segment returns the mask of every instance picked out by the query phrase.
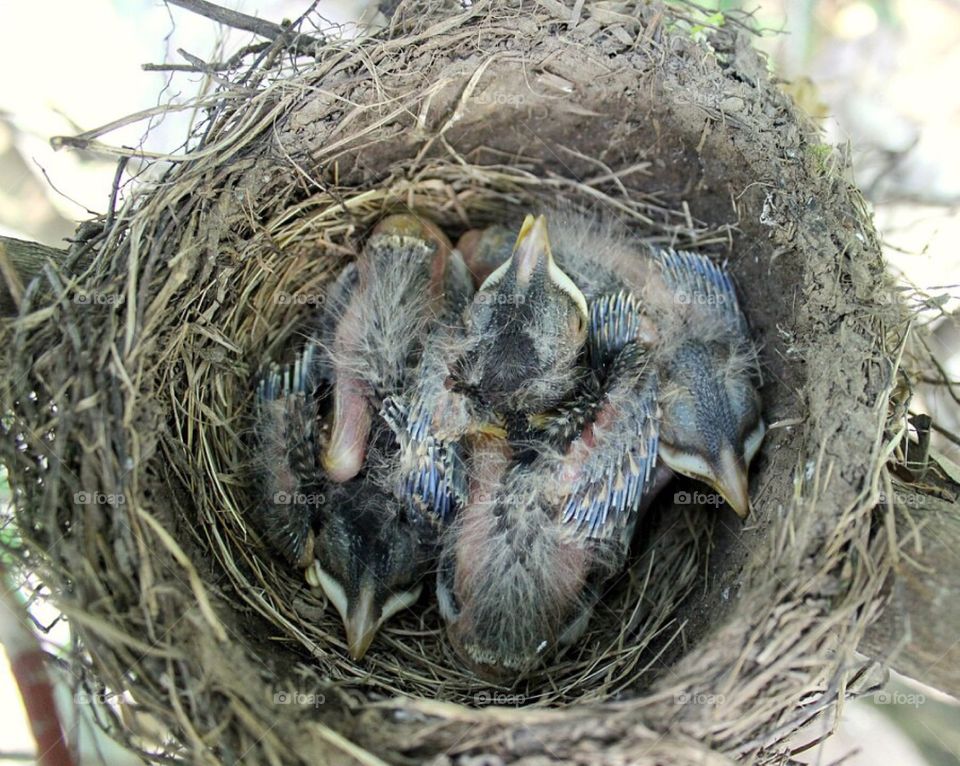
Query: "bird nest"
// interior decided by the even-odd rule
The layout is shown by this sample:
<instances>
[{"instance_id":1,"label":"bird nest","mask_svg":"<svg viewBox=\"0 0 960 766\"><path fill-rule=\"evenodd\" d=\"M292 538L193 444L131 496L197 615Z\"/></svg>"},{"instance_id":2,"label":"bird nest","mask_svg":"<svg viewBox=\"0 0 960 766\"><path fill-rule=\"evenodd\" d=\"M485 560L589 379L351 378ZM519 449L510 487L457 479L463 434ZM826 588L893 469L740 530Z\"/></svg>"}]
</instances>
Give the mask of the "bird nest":
<instances>
[{"instance_id":1,"label":"bird nest","mask_svg":"<svg viewBox=\"0 0 960 766\"><path fill-rule=\"evenodd\" d=\"M191 762L724 763L729 756L782 763L790 735L844 698L860 672L854 649L876 612L890 563L887 540L871 522L897 356L891 333L903 317L888 297L877 238L860 196L814 127L774 84L735 17L713 28L693 8L629 2L509 4L496 0L469 6L401 2L389 26L372 39L324 41L287 35L247 56L248 67L216 75L220 86L181 156L164 159L128 202L77 238L65 263L48 265L4 335L6 460L15 495L20 557L69 620L74 640L66 661L85 692L108 694L98 713L103 725L156 762L179 756ZM470 674L450 651L433 601L387 624L362 662L349 659L338 614L293 569L271 554L245 519L254 500L250 430L255 377L270 361L289 361L312 324L327 285L385 214L412 209L433 219L449 234L563 202L615 218L650 243L694 249L727 261L760 348L765 416L771 428L752 469L753 514L743 523L689 483L674 483L639 530L629 569L610 590L582 642L513 686L497 687Z\"/></svg>"}]
</instances>

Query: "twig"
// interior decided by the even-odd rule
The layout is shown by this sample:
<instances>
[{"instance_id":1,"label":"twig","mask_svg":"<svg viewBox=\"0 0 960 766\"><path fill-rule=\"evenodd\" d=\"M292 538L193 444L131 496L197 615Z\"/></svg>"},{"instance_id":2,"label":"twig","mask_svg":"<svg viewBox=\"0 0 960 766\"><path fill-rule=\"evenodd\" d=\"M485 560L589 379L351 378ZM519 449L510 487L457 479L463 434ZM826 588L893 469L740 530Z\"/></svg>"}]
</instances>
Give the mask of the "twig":
<instances>
[{"instance_id":1,"label":"twig","mask_svg":"<svg viewBox=\"0 0 960 766\"><path fill-rule=\"evenodd\" d=\"M313 10L317 3L312 3L307 11L293 23L278 24L221 7L205 0L166 0L171 4L231 27L250 32L273 41L284 39L296 40L296 50L300 50L301 46L319 44L324 41L299 33L298 28L307 15Z\"/></svg>"},{"instance_id":2,"label":"twig","mask_svg":"<svg viewBox=\"0 0 960 766\"><path fill-rule=\"evenodd\" d=\"M273 40L285 34L286 30L283 26L245 14L218 6L205 0L166 0L171 4L231 27L241 29L258 35L265 38Z\"/></svg>"},{"instance_id":3,"label":"twig","mask_svg":"<svg viewBox=\"0 0 960 766\"><path fill-rule=\"evenodd\" d=\"M252 53L258 54L272 46L272 42L258 42L239 49L225 61L205 63L201 66L197 61L201 61L195 57L188 58L189 54L181 49L177 50L186 58L195 63L179 64L166 63L156 64L148 63L140 66L145 71L177 71L206 73L228 71L236 68L245 56Z\"/></svg>"},{"instance_id":4,"label":"twig","mask_svg":"<svg viewBox=\"0 0 960 766\"><path fill-rule=\"evenodd\" d=\"M95 146L96 142L92 140L118 129L155 116L164 115L171 112L202 108L215 105L215 98L199 98L183 104L168 104L149 108L126 116L91 130L86 131L75 136L52 136L49 142L55 151L65 147L88 149ZM132 151L128 152L132 156L150 156L143 153ZM117 153L108 147L108 153Z\"/></svg>"},{"instance_id":5,"label":"twig","mask_svg":"<svg viewBox=\"0 0 960 766\"><path fill-rule=\"evenodd\" d=\"M122 176L130 157L121 157L118 162L113 182L108 212L104 228L107 230L111 229L115 218L116 208Z\"/></svg>"},{"instance_id":6,"label":"twig","mask_svg":"<svg viewBox=\"0 0 960 766\"><path fill-rule=\"evenodd\" d=\"M66 742L61 723L55 704L53 690L45 665L46 657L34 634L27 626L26 613L7 574L6 567L0 564L0 640L5 648L37 746L37 762L39 766L73 766L75 762Z\"/></svg>"}]
</instances>

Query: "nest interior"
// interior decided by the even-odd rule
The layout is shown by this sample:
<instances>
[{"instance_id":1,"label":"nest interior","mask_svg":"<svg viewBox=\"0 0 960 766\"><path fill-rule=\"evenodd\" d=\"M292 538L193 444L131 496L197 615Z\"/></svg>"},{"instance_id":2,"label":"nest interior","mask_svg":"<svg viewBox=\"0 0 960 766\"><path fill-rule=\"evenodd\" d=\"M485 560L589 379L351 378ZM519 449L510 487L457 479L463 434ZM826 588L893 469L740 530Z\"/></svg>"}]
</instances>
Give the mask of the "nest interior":
<instances>
[{"instance_id":1,"label":"nest interior","mask_svg":"<svg viewBox=\"0 0 960 766\"><path fill-rule=\"evenodd\" d=\"M183 754L197 762L464 762L481 755L509 762L586 762L594 756L640 763L725 762L729 756L781 763L787 736L834 705L858 676L853 650L876 611L889 564L885 547L871 532L870 491L875 490L892 372L888 327L897 317L883 294L885 279L877 239L861 199L811 125L774 84L737 20L707 29L692 9L636 2L514 7L496 1L469 7L401 3L389 27L376 38L324 44L308 56L277 50L223 88L182 157L174 158L32 290L19 319L5 327L7 440L2 449L16 497L21 559L40 578L75 629L70 665L85 686L127 693L126 703L101 710L104 726L155 760ZM514 211L555 205L561 200L613 217L650 242L696 249L728 261L761 351L766 421L774 424L752 469L753 516L743 525L728 511L673 503L674 486L641 531L630 569L611 591L581 647L510 688L496 689L459 668L430 603L386 627L366 659L354 664L343 650L339 618L244 523L252 498L249 426L253 381L266 362L287 359L306 333L328 281L356 252L373 223L389 212L411 209L435 219L451 236ZM159 724L167 744L150 749Z\"/></svg>"}]
</instances>

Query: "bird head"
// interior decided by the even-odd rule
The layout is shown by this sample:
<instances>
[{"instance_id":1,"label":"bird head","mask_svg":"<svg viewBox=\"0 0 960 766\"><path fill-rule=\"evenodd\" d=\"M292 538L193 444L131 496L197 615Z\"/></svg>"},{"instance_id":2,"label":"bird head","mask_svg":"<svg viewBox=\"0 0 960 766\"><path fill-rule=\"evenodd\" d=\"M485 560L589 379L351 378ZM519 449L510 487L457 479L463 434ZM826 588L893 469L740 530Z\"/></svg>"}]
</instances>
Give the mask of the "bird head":
<instances>
[{"instance_id":1,"label":"bird head","mask_svg":"<svg viewBox=\"0 0 960 766\"><path fill-rule=\"evenodd\" d=\"M327 511L316 534L315 547L316 560L306 576L310 584L321 589L336 608L345 626L348 650L352 659L359 660L364 656L382 624L392 616L412 606L419 598L422 587L421 580L432 559L432 546L429 529L413 520L397 501L363 479L343 485L337 497L329 498Z\"/></svg>"},{"instance_id":2,"label":"bird head","mask_svg":"<svg viewBox=\"0 0 960 766\"><path fill-rule=\"evenodd\" d=\"M587 325L587 306L582 292L556 264L551 253L545 217L527 216L519 233L511 257L491 273L482 284L466 314L469 341L465 353L450 369L453 386L472 392L498 411L537 412L561 401L574 385L577 358L586 339Z\"/></svg>"},{"instance_id":3,"label":"bird head","mask_svg":"<svg viewBox=\"0 0 960 766\"><path fill-rule=\"evenodd\" d=\"M666 358L667 379L671 381L661 400L663 414L659 436L659 454L664 463L675 472L704 482L718 492L741 518L746 518L750 510L747 469L761 443L765 429L761 414L761 406L753 375L743 359L744 352L719 339L705 341L689 339L672 348Z\"/></svg>"}]
</instances>

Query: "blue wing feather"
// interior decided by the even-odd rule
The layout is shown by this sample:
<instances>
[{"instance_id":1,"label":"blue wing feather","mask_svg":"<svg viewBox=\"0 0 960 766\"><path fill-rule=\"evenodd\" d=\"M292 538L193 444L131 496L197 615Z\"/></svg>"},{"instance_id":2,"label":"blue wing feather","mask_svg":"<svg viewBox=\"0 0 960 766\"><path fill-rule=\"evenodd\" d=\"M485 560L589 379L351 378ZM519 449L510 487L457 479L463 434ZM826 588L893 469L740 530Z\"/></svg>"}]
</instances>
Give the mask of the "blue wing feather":
<instances>
[{"instance_id":1,"label":"blue wing feather","mask_svg":"<svg viewBox=\"0 0 960 766\"><path fill-rule=\"evenodd\" d=\"M465 468L463 462L462 448L459 444L443 441L430 434L430 414L416 404L409 406L398 397L386 397L380 415L394 433L399 447L401 474L398 484L398 492L403 500L407 501L411 509L418 513L426 512L439 523L445 523L465 501L467 493Z\"/></svg>"},{"instance_id":2,"label":"blue wing feather","mask_svg":"<svg viewBox=\"0 0 960 766\"><path fill-rule=\"evenodd\" d=\"M578 478L568 492L562 507L561 520L578 534L597 539L616 539L632 528L637 508L652 479L656 464L659 428L658 377L636 343L629 343L622 351L612 369L600 411L608 409L605 427L594 431L595 444L584 453L583 449L569 453L579 462Z\"/></svg>"},{"instance_id":3,"label":"blue wing feather","mask_svg":"<svg viewBox=\"0 0 960 766\"><path fill-rule=\"evenodd\" d=\"M677 251L670 249L654 250L655 260L660 264L669 288L690 303L694 303L703 310L715 314L717 318L743 334L747 333L745 322L739 307L735 288L731 278L725 267L716 264L707 256L687 251Z\"/></svg>"}]
</instances>

